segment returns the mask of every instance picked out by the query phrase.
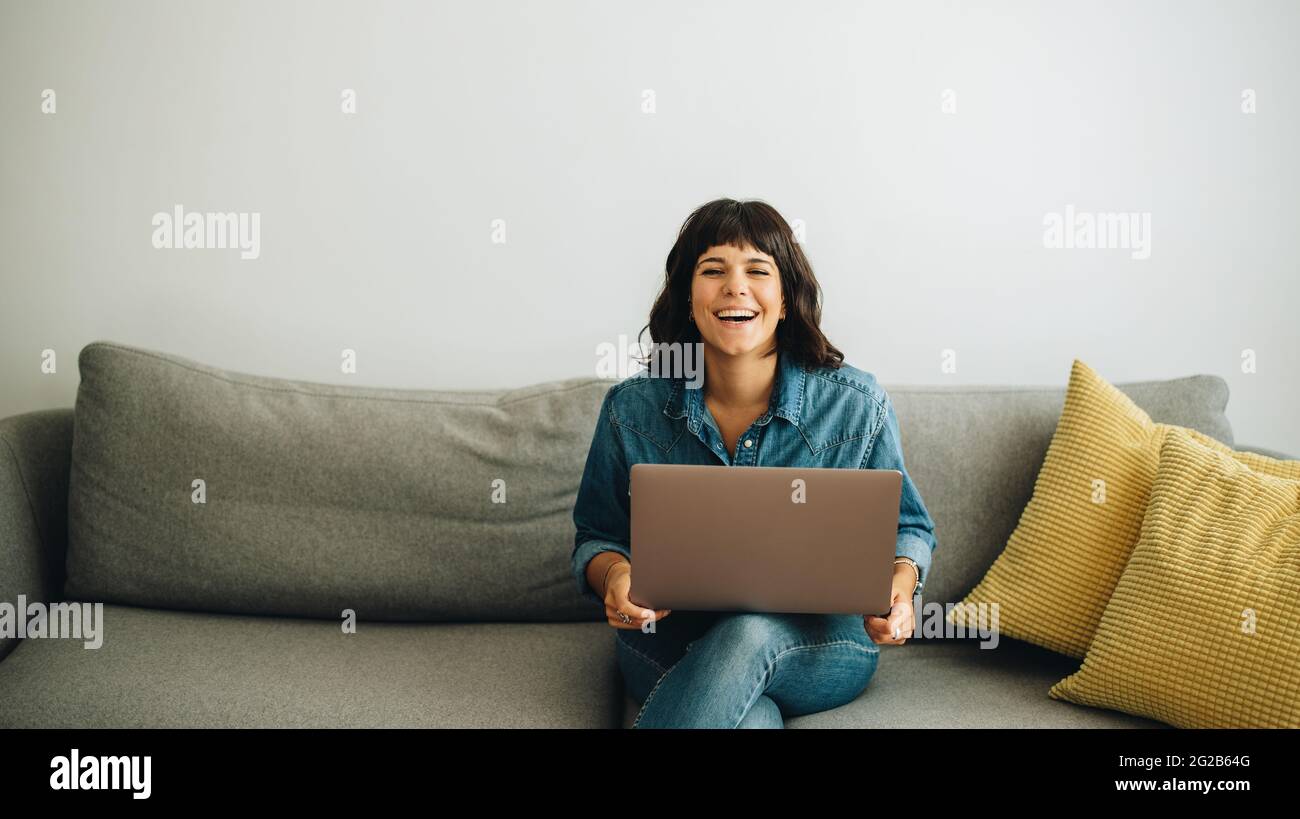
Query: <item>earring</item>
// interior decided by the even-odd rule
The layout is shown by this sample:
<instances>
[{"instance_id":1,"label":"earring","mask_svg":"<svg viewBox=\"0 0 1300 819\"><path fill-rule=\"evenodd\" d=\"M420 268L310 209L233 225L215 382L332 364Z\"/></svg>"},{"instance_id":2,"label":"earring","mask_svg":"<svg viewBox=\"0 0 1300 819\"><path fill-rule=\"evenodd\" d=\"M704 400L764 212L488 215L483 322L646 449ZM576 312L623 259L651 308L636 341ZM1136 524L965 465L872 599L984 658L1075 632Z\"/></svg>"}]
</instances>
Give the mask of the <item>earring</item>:
<instances>
[{"instance_id":1,"label":"earring","mask_svg":"<svg viewBox=\"0 0 1300 819\"><path fill-rule=\"evenodd\" d=\"M687 301L688 313L688 321L694 323L693 312L691 309L691 302L689 297Z\"/></svg>"}]
</instances>

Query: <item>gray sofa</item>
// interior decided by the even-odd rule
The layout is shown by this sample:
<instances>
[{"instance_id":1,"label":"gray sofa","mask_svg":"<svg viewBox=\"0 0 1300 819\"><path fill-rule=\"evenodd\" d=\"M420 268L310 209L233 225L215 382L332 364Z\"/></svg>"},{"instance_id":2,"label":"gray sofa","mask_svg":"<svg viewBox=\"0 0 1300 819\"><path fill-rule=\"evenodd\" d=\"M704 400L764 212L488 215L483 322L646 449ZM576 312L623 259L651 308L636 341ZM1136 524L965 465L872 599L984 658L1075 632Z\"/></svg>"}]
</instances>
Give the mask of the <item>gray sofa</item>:
<instances>
[{"instance_id":1,"label":"gray sofa","mask_svg":"<svg viewBox=\"0 0 1300 819\"><path fill-rule=\"evenodd\" d=\"M82 349L76 408L32 412L0 420L0 601L103 603L100 648L85 648L82 639L38 637L0 639L0 727L627 727L637 710L622 690L614 652L614 631L574 587L569 561L574 535L571 512L601 400L612 381L589 376L499 391L413 391L327 385L238 374L172 355L97 341ZM937 546L925 602L957 602L976 583L1003 547L1029 497L1064 400L1065 361L1061 387L887 386L899 415L907 464L936 522ZM977 639L920 639L882 648L877 674L855 702L833 711L787 719L787 727L1123 727L1159 723L1049 699L1048 687L1078 667L1068 658L1003 636L995 649L981 649ZM1202 376L1117 385L1157 420L1188 426L1233 445L1222 378Z\"/></svg>"}]
</instances>

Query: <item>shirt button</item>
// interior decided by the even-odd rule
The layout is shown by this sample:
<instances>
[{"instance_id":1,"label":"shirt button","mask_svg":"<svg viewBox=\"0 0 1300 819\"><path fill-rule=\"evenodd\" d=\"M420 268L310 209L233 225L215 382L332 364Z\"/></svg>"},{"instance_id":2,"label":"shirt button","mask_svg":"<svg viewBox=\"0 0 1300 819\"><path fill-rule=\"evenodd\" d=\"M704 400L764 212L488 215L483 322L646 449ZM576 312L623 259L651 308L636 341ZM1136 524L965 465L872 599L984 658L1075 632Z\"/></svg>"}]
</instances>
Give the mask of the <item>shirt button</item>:
<instances>
[{"instance_id":1,"label":"shirt button","mask_svg":"<svg viewBox=\"0 0 1300 819\"><path fill-rule=\"evenodd\" d=\"M744 441L744 446L747 448L752 447L752 439L748 439Z\"/></svg>"}]
</instances>

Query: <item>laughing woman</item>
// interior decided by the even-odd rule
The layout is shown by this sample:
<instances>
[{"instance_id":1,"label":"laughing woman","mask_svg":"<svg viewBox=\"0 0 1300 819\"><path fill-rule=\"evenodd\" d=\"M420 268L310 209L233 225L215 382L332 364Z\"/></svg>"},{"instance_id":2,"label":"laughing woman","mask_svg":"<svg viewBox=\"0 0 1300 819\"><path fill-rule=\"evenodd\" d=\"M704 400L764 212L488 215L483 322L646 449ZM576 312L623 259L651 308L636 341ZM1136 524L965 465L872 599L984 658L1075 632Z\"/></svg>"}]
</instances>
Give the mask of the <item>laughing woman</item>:
<instances>
[{"instance_id":1,"label":"laughing woman","mask_svg":"<svg viewBox=\"0 0 1300 819\"><path fill-rule=\"evenodd\" d=\"M903 645L915 628L912 600L927 578L935 543L932 520L904 465L898 422L890 398L871 373L849 366L820 330L821 290L784 217L764 202L723 199L701 206L686 220L667 259L665 282L647 323L654 343L703 344L703 388L690 388L682 377L653 377L645 370L612 386L603 401L573 512L577 531L571 566L580 594L604 606L608 622L615 629L619 666L629 693L641 706L633 727L784 727L783 718L830 709L854 700L867 687L879 661L879 644ZM632 463L895 469L904 475L889 616L647 610L631 602L629 474ZM649 619L657 621L653 633L640 630Z\"/></svg>"}]
</instances>

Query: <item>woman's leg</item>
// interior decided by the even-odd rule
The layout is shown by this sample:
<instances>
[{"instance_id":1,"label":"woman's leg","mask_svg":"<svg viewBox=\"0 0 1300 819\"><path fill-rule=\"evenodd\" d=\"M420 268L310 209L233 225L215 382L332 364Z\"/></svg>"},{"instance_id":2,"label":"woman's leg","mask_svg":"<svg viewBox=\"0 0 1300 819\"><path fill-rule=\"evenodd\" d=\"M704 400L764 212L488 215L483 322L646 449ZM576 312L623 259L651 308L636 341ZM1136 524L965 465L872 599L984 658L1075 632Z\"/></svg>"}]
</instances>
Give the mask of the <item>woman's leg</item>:
<instances>
[{"instance_id":1,"label":"woman's leg","mask_svg":"<svg viewBox=\"0 0 1300 819\"><path fill-rule=\"evenodd\" d=\"M643 703L649 692L668 669L653 658L630 644L619 631L619 636L616 640L616 655L626 691L638 704Z\"/></svg>"},{"instance_id":2,"label":"woman's leg","mask_svg":"<svg viewBox=\"0 0 1300 819\"><path fill-rule=\"evenodd\" d=\"M716 612L674 611L661 621L655 623L655 632L645 632L635 629L616 629L616 654L627 693L638 703L643 703L649 692L658 681L685 653L690 642L701 636L720 615Z\"/></svg>"},{"instance_id":3,"label":"woman's leg","mask_svg":"<svg viewBox=\"0 0 1300 819\"><path fill-rule=\"evenodd\" d=\"M740 723L736 727L741 729L758 728L784 728L784 721L780 709L771 698L764 694L759 696Z\"/></svg>"},{"instance_id":4,"label":"woman's leg","mask_svg":"<svg viewBox=\"0 0 1300 819\"><path fill-rule=\"evenodd\" d=\"M705 634L687 645L685 655L663 674L648 695L633 727L738 727L761 698L766 695L786 717L835 708L855 699L865 688L877 667L879 648L866 633L860 615L729 613L721 615ZM764 703L756 721L771 717Z\"/></svg>"}]
</instances>

